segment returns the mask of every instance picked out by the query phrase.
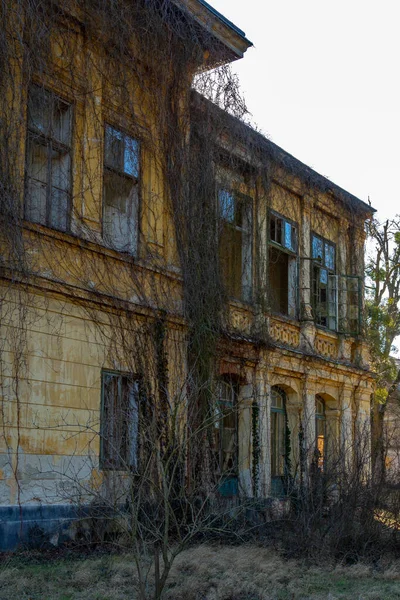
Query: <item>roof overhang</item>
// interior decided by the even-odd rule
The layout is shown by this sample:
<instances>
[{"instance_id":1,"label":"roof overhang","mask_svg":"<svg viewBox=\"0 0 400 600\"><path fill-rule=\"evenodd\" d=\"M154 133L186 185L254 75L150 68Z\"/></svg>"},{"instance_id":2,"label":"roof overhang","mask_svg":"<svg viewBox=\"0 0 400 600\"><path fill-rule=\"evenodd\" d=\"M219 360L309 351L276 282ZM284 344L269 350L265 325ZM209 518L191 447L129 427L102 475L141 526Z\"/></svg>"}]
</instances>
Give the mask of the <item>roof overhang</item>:
<instances>
[{"instance_id":1,"label":"roof overhang","mask_svg":"<svg viewBox=\"0 0 400 600\"><path fill-rule=\"evenodd\" d=\"M215 59L219 62L230 62L242 58L247 49L253 45L246 37L244 32L237 27L211 6L204 0L171 0L178 8L188 14L210 35L217 41L224 50L222 54L218 53L218 56L210 56L211 64Z\"/></svg>"}]
</instances>

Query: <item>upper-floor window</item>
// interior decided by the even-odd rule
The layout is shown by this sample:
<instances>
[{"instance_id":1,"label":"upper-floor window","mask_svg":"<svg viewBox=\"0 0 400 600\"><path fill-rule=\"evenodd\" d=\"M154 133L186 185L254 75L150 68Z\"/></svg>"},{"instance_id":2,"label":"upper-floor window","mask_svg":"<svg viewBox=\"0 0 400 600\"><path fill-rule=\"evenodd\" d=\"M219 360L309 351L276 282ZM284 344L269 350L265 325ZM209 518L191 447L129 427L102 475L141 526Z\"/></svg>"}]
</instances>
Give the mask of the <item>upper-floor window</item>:
<instances>
[{"instance_id":1,"label":"upper-floor window","mask_svg":"<svg viewBox=\"0 0 400 600\"><path fill-rule=\"evenodd\" d=\"M268 290L270 307L272 311L295 318L297 316L298 294L298 270L297 265L298 235L297 226L290 220L272 211L269 216L269 237L268 260Z\"/></svg>"},{"instance_id":2,"label":"upper-floor window","mask_svg":"<svg viewBox=\"0 0 400 600\"><path fill-rule=\"evenodd\" d=\"M26 173L25 216L27 220L66 232L70 226L71 204L71 144L72 122L72 106L54 93L36 85L32 85L29 90L28 102Z\"/></svg>"},{"instance_id":3,"label":"upper-floor window","mask_svg":"<svg viewBox=\"0 0 400 600\"><path fill-rule=\"evenodd\" d=\"M218 199L220 223L219 248L220 261L223 283L229 296L241 300L250 301L252 294L252 199L242 194L224 189L220 189L218 193Z\"/></svg>"},{"instance_id":4,"label":"upper-floor window","mask_svg":"<svg viewBox=\"0 0 400 600\"><path fill-rule=\"evenodd\" d=\"M100 432L100 466L106 469L127 470L131 468L136 469L138 461L139 386L138 380L126 374L108 371L102 371L102 398Z\"/></svg>"},{"instance_id":5,"label":"upper-floor window","mask_svg":"<svg viewBox=\"0 0 400 600\"><path fill-rule=\"evenodd\" d=\"M311 241L312 247L312 263L311 278L312 304L316 323L333 330L337 330L338 324L338 279L336 273L336 245L313 232Z\"/></svg>"},{"instance_id":6,"label":"upper-floor window","mask_svg":"<svg viewBox=\"0 0 400 600\"><path fill-rule=\"evenodd\" d=\"M138 228L139 180L139 141L110 125L105 126L104 179L103 237L106 244L117 250L135 254L137 247Z\"/></svg>"}]
</instances>

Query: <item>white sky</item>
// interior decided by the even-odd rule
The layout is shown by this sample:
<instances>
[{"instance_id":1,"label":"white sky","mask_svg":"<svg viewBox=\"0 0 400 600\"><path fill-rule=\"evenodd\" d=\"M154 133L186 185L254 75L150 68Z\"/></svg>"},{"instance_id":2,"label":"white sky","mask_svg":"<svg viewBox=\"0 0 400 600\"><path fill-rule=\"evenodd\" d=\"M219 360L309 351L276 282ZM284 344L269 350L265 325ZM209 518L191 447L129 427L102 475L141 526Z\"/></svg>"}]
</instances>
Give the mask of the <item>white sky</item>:
<instances>
[{"instance_id":1,"label":"white sky","mask_svg":"<svg viewBox=\"0 0 400 600\"><path fill-rule=\"evenodd\" d=\"M238 74L252 119L270 139L323 175L364 201L369 196L381 219L400 213L399 175L400 171L400 2L393 0L274 0L209 0L210 4L244 31L254 45L233 67Z\"/></svg>"}]
</instances>

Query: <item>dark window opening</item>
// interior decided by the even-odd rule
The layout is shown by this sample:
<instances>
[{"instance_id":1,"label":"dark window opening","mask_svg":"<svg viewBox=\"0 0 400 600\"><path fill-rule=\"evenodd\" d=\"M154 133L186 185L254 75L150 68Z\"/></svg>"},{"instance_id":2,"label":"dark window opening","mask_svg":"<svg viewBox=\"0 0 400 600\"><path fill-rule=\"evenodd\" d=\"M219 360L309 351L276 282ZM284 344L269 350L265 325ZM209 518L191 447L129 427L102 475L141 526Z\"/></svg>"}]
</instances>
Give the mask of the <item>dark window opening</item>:
<instances>
[{"instance_id":1,"label":"dark window opening","mask_svg":"<svg viewBox=\"0 0 400 600\"><path fill-rule=\"evenodd\" d=\"M269 217L269 244L268 267L269 299L270 309L274 312L295 318L297 317L298 293L297 250L297 227L290 221L272 212Z\"/></svg>"},{"instance_id":2,"label":"dark window opening","mask_svg":"<svg viewBox=\"0 0 400 600\"><path fill-rule=\"evenodd\" d=\"M288 430L287 425L286 402L286 394L281 388L274 386L271 390L271 411L270 415L271 421L270 455L271 459L271 490L273 495L279 496L284 494L285 486L285 478L288 468L288 458L287 454L288 442L287 438Z\"/></svg>"},{"instance_id":3,"label":"dark window opening","mask_svg":"<svg viewBox=\"0 0 400 600\"><path fill-rule=\"evenodd\" d=\"M227 293L230 297L249 302L252 296L252 199L240 194L221 189L218 193L219 215L220 219L219 242L219 254L222 279Z\"/></svg>"},{"instance_id":4,"label":"dark window opening","mask_svg":"<svg viewBox=\"0 0 400 600\"><path fill-rule=\"evenodd\" d=\"M139 382L131 376L113 372L103 371L102 376L101 436L100 453L100 466L104 469L126 470L137 468L139 411Z\"/></svg>"},{"instance_id":5,"label":"dark window opening","mask_svg":"<svg viewBox=\"0 0 400 600\"><path fill-rule=\"evenodd\" d=\"M215 408L214 431L215 465L219 492L224 496L230 496L238 494L238 390L238 382L228 377L221 380L219 387L219 396Z\"/></svg>"},{"instance_id":6,"label":"dark window opening","mask_svg":"<svg viewBox=\"0 0 400 600\"><path fill-rule=\"evenodd\" d=\"M323 471L326 455L326 425L325 404L323 400L320 396L316 396L315 407L315 428L316 432L315 453L315 459L316 465L320 471Z\"/></svg>"},{"instance_id":7,"label":"dark window opening","mask_svg":"<svg viewBox=\"0 0 400 600\"><path fill-rule=\"evenodd\" d=\"M335 245L319 236L312 234L312 264L311 277L312 303L314 314L314 318L317 324L332 330L337 330L338 326L338 277L336 274L336 262Z\"/></svg>"}]
</instances>

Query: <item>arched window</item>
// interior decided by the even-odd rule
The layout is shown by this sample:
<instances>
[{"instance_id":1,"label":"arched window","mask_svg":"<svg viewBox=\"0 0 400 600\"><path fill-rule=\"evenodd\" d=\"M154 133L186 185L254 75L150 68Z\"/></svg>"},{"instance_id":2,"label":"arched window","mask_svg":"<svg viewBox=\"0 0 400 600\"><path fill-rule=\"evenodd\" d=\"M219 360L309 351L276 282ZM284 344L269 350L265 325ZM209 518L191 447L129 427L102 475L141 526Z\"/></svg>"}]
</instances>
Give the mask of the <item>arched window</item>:
<instances>
[{"instance_id":1,"label":"arched window","mask_svg":"<svg viewBox=\"0 0 400 600\"><path fill-rule=\"evenodd\" d=\"M285 474L286 452L286 394L281 388L275 386L271 388L271 477L272 493L275 495L282 495L284 490L283 479Z\"/></svg>"},{"instance_id":2,"label":"arched window","mask_svg":"<svg viewBox=\"0 0 400 600\"><path fill-rule=\"evenodd\" d=\"M214 423L215 433L215 452L217 476L219 480L219 492L224 496L232 496L238 494L238 425L237 402L239 385L237 381L228 376L221 380L219 388L219 395L216 407L216 415Z\"/></svg>"},{"instance_id":3,"label":"arched window","mask_svg":"<svg viewBox=\"0 0 400 600\"><path fill-rule=\"evenodd\" d=\"M324 465L324 461L326 453L326 423L325 404L323 399L317 394L315 402L315 420L316 442L315 446L316 462L319 469L323 470Z\"/></svg>"}]
</instances>

